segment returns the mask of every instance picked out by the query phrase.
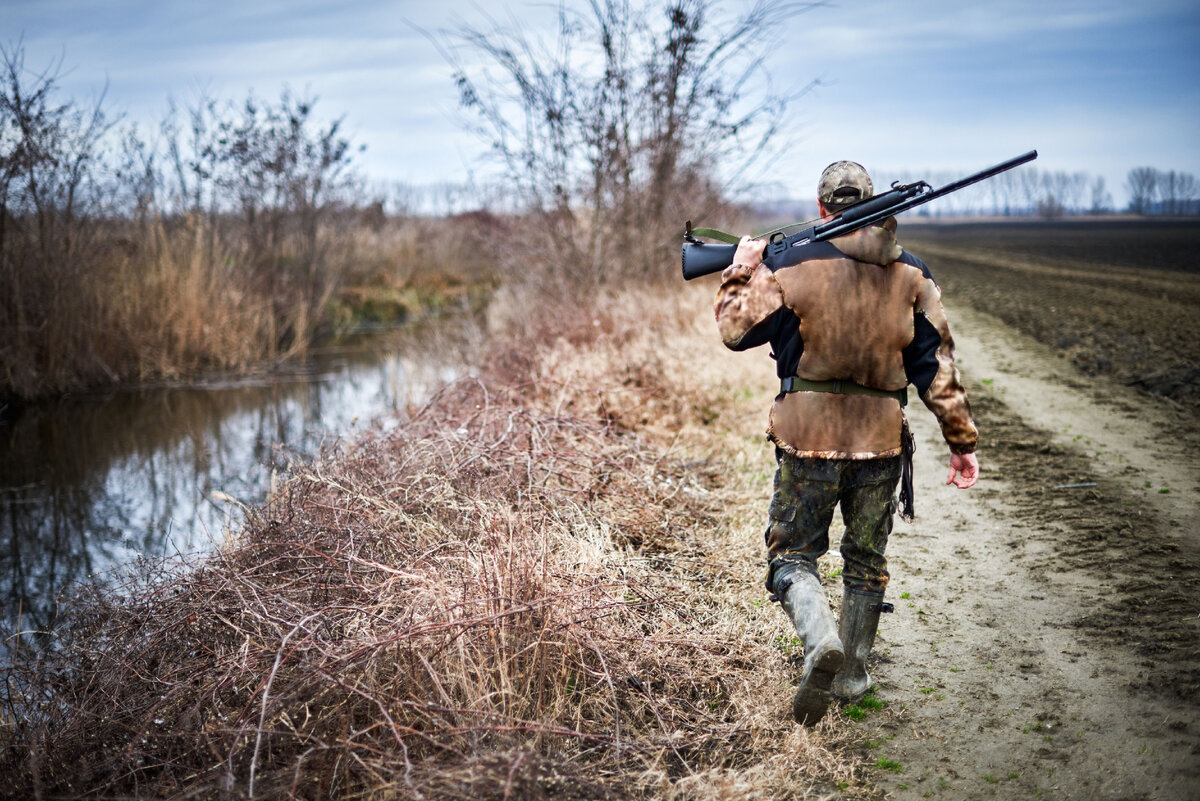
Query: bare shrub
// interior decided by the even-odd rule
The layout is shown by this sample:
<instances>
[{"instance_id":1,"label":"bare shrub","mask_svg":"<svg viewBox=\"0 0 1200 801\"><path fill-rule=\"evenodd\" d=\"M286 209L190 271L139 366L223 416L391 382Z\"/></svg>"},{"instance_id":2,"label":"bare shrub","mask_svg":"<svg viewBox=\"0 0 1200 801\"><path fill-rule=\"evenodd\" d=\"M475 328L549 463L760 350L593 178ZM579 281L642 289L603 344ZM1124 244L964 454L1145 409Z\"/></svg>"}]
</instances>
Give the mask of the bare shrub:
<instances>
[{"instance_id":1,"label":"bare shrub","mask_svg":"<svg viewBox=\"0 0 1200 801\"><path fill-rule=\"evenodd\" d=\"M656 303L624 300L582 319L572 310L539 310L552 339L496 338L479 375L448 386L392 433L376 432L335 457L299 469L220 555L196 565L164 564L134 570L125 587L84 591L49 651L19 655L5 677L0 781L11 795L103 797L706 798L795 798L819 783L853 778L818 734L795 730L786 720L786 687L760 669L776 661L756 618L784 623L774 610L740 606L736 621L724 596L738 582L717 552L722 474L712 462L680 460L631 429L640 416L693 418L693 404L720 401L674 390L676 368L647 345L679 321Z\"/></svg>"},{"instance_id":2,"label":"bare shrub","mask_svg":"<svg viewBox=\"0 0 1200 801\"><path fill-rule=\"evenodd\" d=\"M773 92L755 54L776 23L810 5L760 0L741 17L728 17L710 0L671 0L645 9L623 0L591 0L581 11L564 4L556 7L556 41L538 42L525 27L491 20L487 26L466 26L443 33L443 52L455 69L460 98L478 134L490 143L532 225L516 259L541 265L539 280L586 287L624 278L672 276L684 216L710 216L723 200L717 164L731 171L767 159L792 93Z\"/></svg>"},{"instance_id":3,"label":"bare shrub","mask_svg":"<svg viewBox=\"0 0 1200 801\"><path fill-rule=\"evenodd\" d=\"M214 369L235 369L304 352L317 333L330 327L330 306L354 263L357 226L343 225L361 198L361 183L351 170L354 148L337 121L323 125L314 117L314 101L284 91L276 103L251 97L239 105L203 98L187 110L184 126L172 112L155 140L131 128L117 132L99 102L87 107L58 97L56 64L39 73L27 69L21 44L1 51L0 104L0 396L32 397L123 381L174 378Z\"/></svg>"}]
</instances>

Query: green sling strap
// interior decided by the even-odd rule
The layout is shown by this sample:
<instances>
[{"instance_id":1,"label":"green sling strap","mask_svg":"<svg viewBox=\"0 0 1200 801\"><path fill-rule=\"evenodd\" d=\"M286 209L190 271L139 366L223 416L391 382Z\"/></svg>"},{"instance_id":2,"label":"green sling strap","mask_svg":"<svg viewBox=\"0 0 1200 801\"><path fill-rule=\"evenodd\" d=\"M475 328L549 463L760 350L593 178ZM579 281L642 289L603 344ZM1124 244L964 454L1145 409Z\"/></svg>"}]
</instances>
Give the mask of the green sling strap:
<instances>
[{"instance_id":1,"label":"green sling strap","mask_svg":"<svg viewBox=\"0 0 1200 801\"><path fill-rule=\"evenodd\" d=\"M716 240L735 245L739 244L740 238L734 235L714 229L706 228L691 228L690 233L694 236L700 236Z\"/></svg>"}]
</instances>

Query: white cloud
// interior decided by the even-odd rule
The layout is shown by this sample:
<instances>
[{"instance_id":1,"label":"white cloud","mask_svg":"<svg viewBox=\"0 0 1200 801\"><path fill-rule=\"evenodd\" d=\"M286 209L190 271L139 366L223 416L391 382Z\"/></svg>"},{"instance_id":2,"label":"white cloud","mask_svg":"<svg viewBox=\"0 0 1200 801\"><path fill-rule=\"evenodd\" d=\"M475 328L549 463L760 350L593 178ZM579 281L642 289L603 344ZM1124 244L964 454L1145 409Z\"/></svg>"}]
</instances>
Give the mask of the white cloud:
<instances>
[{"instance_id":1,"label":"white cloud","mask_svg":"<svg viewBox=\"0 0 1200 801\"><path fill-rule=\"evenodd\" d=\"M825 163L847 157L888 170L972 170L1037 146L1043 153L1038 167L1103 173L1116 191L1129 167L1145 164L1200 173L1200 97L1194 81L1200 74L1200 10L1193 1L1011 0L976 4L937 0L900 3L873 0L816 8L763 35L764 57L777 83L799 87L818 77L826 84L797 102L787 134L791 143L782 175L794 176L804 195ZM444 0L440 3L376 0L345 5L308 0L150 2L146 0L7 0L2 13L5 30L24 33L28 66L40 68L65 52L63 89L79 98L94 96L109 80L108 106L153 126L171 95L186 101L205 89L224 97L240 98L249 90L273 98L284 84L319 95L318 113L329 118L345 115L347 127L370 146L362 163L377 174L417 181L462 178L467 162L487 148L461 129L450 69L432 44L409 22L433 32L466 21L487 25L486 16L472 0ZM530 2L509 4L498 20L552 40L554 5Z\"/></svg>"}]
</instances>

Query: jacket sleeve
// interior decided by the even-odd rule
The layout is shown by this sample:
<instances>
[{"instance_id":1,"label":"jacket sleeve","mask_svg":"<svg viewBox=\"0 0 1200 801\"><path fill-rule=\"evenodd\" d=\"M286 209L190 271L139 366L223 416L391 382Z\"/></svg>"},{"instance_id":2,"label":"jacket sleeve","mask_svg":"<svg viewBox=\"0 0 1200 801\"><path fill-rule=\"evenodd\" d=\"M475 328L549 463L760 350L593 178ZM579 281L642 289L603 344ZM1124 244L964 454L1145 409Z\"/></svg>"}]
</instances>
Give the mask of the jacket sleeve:
<instances>
[{"instance_id":1,"label":"jacket sleeve","mask_svg":"<svg viewBox=\"0 0 1200 801\"><path fill-rule=\"evenodd\" d=\"M940 291L926 269L925 276L921 281L914 306L914 339L904 351L905 370L911 383L916 387L923 402L937 417L944 438L953 454L973 453L977 445L978 433L970 412L969 402L954 360L954 345L945 313L940 300Z\"/></svg>"},{"instance_id":2,"label":"jacket sleeve","mask_svg":"<svg viewBox=\"0 0 1200 801\"><path fill-rule=\"evenodd\" d=\"M714 302L714 312L722 339L726 346L734 350L743 350L763 344L769 340L779 311L784 308L782 292L771 270L761 264L754 268L732 265L722 273L722 282Z\"/></svg>"}]
</instances>

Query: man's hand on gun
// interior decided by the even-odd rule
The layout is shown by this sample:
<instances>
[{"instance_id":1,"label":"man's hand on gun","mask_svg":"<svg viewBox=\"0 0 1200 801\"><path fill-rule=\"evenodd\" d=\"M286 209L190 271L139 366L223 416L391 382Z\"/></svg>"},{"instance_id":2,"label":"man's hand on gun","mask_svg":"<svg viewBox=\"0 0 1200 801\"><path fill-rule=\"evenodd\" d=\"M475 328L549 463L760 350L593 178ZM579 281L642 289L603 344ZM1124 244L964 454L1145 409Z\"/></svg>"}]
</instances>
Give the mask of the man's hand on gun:
<instances>
[{"instance_id":1,"label":"man's hand on gun","mask_svg":"<svg viewBox=\"0 0 1200 801\"><path fill-rule=\"evenodd\" d=\"M754 239L749 236L743 236L738 244L732 264L725 270L722 276L723 282L735 276L739 276L748 280L756 267L761 264L766 244L765 240Z\"/></svg>"},{"instance_id":2,"label":"man's hand on gun","mask_svg":"<svg viewBox=\"0 0 1200 801\"><path fill-rule=\"evenodd\" d=\"M946 483L953 484L958 488L965 489L972 487L977 481L979 473L979 466L977 458L974 453L960 455L951 453L949 474Z\"/></svg>"}]
</instances>

